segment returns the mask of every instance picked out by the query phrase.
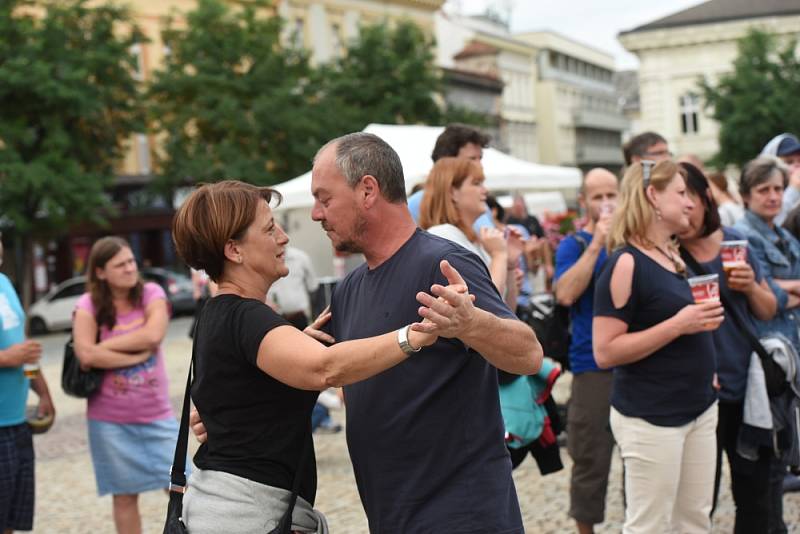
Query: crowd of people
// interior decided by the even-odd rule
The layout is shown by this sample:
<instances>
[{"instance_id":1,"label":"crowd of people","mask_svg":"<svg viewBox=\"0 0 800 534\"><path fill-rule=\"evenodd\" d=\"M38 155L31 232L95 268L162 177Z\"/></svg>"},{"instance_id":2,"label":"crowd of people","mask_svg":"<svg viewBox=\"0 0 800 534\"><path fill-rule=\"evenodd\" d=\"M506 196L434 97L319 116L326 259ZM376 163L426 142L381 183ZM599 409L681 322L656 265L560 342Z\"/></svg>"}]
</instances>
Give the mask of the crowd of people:
<instances>
[{"instance_id":1,"label":"crowd of people","mask_svg":"<svg viewBox=\"0 0 800 534\"><path fill-rule=\"evenodd\" d=\"M194 342L191 430L201 443L192 463L181 517L190 533L269 532L288 516L291 532L328 533L324 512L314 508L317 486L314 429L338 430L319 392L342 387L348 449L370 532L524 532L512 471L530 451L544 475L562 468L554 436L559 426L550 391L561 372L523 318L529 317L535 274L545 278L558 304L569 309L568 365L572 378L566 421L566 446L572 461L568 513L582 534L603 523L611 462L617 448L624 467L625 533L710 532L725 456L729 465L737 533L787 533L782 507L784 485L797 483L791 471L800 468L800 387L797 314L800 300L800 141L790 133L777 136L742 169L736 188L724 173L707 171L695 156L674 157L664 137L649 131L626 142L622 177L599 167L585 173L578 197L583 219L554 249L519 194L506 209L486 190L482 154L490 139L475 128L451 124L437 140L428 179L409 198L398 154L378 136L358 132L332 140L319 149L312 168L313 215L339 253L362 253L366 261L337 284L328 309L312 320L309 295L318 286L308 256L290 242L274 213L281 196L272 189L229 180L198 187L176 212L172 234L177 254L191 268L199 307L190 332ZM73 321L74 352L84 367L101 371L101 384L87 401L88 436L98 495L112 494L113 521L119 534L142 532L138 494L167 487L179 427L170 404L162 346L170 309L162 287L141 281L131 246L118 236L96 241L88 257L87 291L76 304ZM25 315L10 281L0 274L0 532L33 529L33 445L25 410L28 388L40 397L36 417L53 421L56 412L43 374L22 369L41 358L41 345L25 336Z\"/></svg>"}]
</instances>

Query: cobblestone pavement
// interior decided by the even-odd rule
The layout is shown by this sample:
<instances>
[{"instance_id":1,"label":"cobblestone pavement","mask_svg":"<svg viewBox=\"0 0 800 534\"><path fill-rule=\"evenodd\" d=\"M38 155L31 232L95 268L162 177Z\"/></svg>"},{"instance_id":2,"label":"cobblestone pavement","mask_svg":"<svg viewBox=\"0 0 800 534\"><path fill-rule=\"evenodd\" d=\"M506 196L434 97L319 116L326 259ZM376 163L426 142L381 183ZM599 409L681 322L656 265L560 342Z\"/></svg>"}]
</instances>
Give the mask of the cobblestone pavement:
<instances>
[{"instance_id":1,"label":"cobblestone pavement","mask_svg":"<svg viewBox=\"0 0 800 534\"><path fill-rule=\"evenodd\" d=\"M44 372L49 382L58 410L57 422L47 434L35 437L37 460L37 500L34 532L40 534L91 534L114 533L110 497L97 498L87 441L84 401L67 397L61 391L59 385L60 362L58 356L45 357ZM332 533L358 534L367 532L366 521L357 493L343 434L315 435L319 480L317 507L327 515ZM544 477L540 476L534 462L529 458L515 471L514 476L521 504L526 532L540 534L574 532L573 524L567 516L570 460L563 449L564 471ZM168 370L171 380L170 392L177 412L182 398L191 347L188 339L172 335L165 343ZM620 532L623 517L620 461L615 457L608 495L606 522L596 530L602 533ZM163 492L155 491L140 495L144 534L156 534L162 531L167 499ZM723 480L723 489L720 506L715 518L713 533L732 532L733 508L727 480ZM800 492L785 496L785 516L791 532L800 532ZM569 374L559 381L555 395L560 402L568 395ZM334 419L343 420L343 412L334 412ZM190 447L196 447L194 440L190 439Z\"/></svg>"}]
</instances>

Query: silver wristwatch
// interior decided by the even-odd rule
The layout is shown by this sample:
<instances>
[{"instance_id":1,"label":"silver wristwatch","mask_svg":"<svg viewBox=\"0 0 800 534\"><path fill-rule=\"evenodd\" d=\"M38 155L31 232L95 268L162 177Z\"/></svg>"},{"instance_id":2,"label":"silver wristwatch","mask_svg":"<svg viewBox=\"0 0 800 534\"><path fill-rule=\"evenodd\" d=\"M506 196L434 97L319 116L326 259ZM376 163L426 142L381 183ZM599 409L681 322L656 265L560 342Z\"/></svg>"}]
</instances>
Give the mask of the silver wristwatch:
<instances>
[{"instance_id":1,"label":"silver wristwatch","mask_svg":"<svg viewBox=\"0 0 800 534\"><path fill-rule=\"evenodd\" d=\"M409 355L420 351L422 347L414 348L410 343L408 337L408 332L412 325L407 325L397 330L397 339L399 346L404 353Z\"/></svg>"}]
</instances>

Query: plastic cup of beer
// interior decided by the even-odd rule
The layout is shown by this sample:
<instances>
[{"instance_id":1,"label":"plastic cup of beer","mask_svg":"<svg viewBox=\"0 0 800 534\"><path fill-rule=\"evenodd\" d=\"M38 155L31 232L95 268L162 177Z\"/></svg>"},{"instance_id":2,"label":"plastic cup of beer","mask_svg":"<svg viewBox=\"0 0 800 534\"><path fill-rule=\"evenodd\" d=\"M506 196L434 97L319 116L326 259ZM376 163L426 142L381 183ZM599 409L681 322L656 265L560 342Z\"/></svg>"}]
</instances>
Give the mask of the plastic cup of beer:
<instances>
[{"instance_id":1,"label":"plastic cup of beer","mask_svg":"<svg viewBox=\"0 0 800 534\"><path fill-rule=\"evenodd\" d=\"M693 277L688 279L694 301L698 304L711 301L715 301L719 302L720 298L719 287L719 275L715 273L707 275ZM708 327L708 324L703 325Z\"/></svg>"},{"instance_id":2,"label":"plastic cup of beer","mask_svg":"<svg viewBox=\"0 0 800 534\"><path fill-rule=\"evenodd\" d=\"M611 202L603 202L600 207L600 215L603 216L612 215L614 211L615 207L615 204Z\"/></svg>"},{"instance_id":3,"label":"plastic cup of beer","mask_svg":"<svg viewBox=\"0 0 800 534\"><path fill-rule=\"evenodd\" d=\"M40 371L40 363L29 363L23 365L23 370L24 376L30 379L34 379L39 375Z\"/></svg>"},{"instance_id":4,"label":"plastic cup of beer","mask_svg":"<svg viewBox=\"0 0 800 534\"><path fill-rule=\"evenodd\" d=\"M747 240L722 241L720 253L724 270L726 277L729 277L732 270L745 264L747 260Z\"/></svg>"}]
</instances>

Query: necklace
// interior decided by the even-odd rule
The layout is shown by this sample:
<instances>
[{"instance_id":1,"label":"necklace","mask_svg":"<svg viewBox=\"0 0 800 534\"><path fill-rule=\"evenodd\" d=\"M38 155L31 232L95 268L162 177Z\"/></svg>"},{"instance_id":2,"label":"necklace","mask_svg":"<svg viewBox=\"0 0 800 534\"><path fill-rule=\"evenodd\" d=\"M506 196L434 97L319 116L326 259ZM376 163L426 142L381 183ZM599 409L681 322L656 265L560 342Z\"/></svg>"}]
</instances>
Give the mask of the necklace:
<instances>
[{"instance_id":1,"label":"necklace","mask_svg":"<svg viewBox=\"0 0 800 534\"><path fill-rule=\"evenodd\" d=\"M660 247L654 244L656 250L657 250L672 263L677 273L681 275L685 275L685 266L683 262L679 262L673 255L668 253Z\"/></svg>"}]
</instances>

